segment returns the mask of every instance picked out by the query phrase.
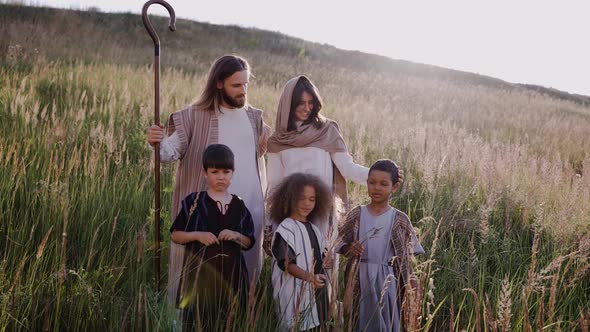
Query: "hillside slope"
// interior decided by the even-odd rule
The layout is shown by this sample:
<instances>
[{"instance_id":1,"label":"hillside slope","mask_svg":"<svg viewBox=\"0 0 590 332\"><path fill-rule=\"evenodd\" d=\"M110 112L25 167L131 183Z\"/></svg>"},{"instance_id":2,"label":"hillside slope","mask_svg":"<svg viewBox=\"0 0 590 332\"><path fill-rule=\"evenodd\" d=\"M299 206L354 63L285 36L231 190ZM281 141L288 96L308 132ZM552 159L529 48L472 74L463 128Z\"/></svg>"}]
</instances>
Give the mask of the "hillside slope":
<instances>
[{"instance_id":1,"label":"hillside slope","mask_svg":"<svg viewBox=\"0 0 590 332\"><path fill-rule=\"evenodd\" d=\"M177 32L171 33L166 28L167 18L152 16L152 21L162 40L162 64L191 71L204 71L215 57L227 53L238 53L250 59L255 71L270 74L266 61L270 56L298 64L304 63L360 71L375 71L401 77L407 76L450 81L460 84L477 85L502 89L531 89L555 98L590 104L590 97L560 91L537 86L514 84L487 76L379 56L356 51L345 51L329 45L310 42L279 33L250 28L217 25L185 20L177 20ZM50 60L61 59L83 59L87 61L104 61L117 63L146 64L151 62L151 41L142 24L140 15L128 13L119 14L9 5L0 4L0 50L9 50L10 46L20 45L15 52L24 57L44 57ZM261 76L263 80L283 80L279 73L273 73L278 75ZM0 61L12 52L1 52Z\"/></svg>"}]
</instances>

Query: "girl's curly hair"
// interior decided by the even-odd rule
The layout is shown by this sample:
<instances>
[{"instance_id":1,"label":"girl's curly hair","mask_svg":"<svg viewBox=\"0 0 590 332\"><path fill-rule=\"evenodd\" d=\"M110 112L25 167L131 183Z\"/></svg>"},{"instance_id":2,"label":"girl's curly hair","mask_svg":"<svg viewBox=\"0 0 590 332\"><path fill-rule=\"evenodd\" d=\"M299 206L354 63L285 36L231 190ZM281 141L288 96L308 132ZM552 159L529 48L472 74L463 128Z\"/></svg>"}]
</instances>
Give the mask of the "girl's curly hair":
<instances>
[{"instance_id":1,"label":"girl's curly hair","mask_svg":"<svg viewBox=\"0 0 590 332\"><path fill-rule=\"evenodd\" d=\"M303 192L305 186L313 187L315 191L315 206L308 216L308 220L314 223L321 220L327 219L333 206L333 199L331 191L321 179L315 175L300 173L294 173L283 179L280 183L271 193L267 201L267 209L271 220L275 223L280 223L286 218L290 217L291 213L295 207Z\"/></svg>"}]
</instances>

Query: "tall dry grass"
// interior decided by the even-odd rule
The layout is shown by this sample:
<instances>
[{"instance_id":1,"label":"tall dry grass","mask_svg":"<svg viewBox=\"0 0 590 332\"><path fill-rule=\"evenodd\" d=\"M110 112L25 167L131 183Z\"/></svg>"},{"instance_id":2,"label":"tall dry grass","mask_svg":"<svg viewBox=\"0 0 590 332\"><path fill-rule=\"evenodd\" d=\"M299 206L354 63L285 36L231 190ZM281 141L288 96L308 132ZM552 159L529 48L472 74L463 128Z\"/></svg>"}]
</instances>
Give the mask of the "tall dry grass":
<instances>
[{"instance_id":1,"label":"tall dry grass","mask_svg":"<svg viewBox=\"0 0 590 332\"><path fill-rule=\"evenodd\" d=\"M249 91L249 102L265 110L264 119L272 126L283 83L290 77L304 72L317 84L325 102L324 114L338 121L356 162L367 165L381 157L394 159L405 168L405 181L401 193L392 200L393 205L409 214L428 253L414 262L420 285L407 318L419 330L558 330L587 329L590 312L590 155L590 108L517 89L505 90L441 80L358 70L248 49L256 76ZM14 44L9 38L0 62L0 276L0 328L10 330L64 329L79 330L107 329L172 330L174 311L162 301L163 295L153 288L153 249L152 182L149 151L145 142L145 127L151 122L153 73L150 66L85 58L79 46L81 60L53 62L52 55L35 49L35 42ZM216 54L212 53L197 59L184 59L180 67L164 67L161 84L163 116L191 102L203 87L205 70ZM270 278L267 263L260 284L252 290L250 318L232 317L232 324L219 329L275 330L278 321L269 295ZM170 225L169 207L173 168L163 167L163 230ZM353 203L367 202L364 186L350 186ZM339 299L343 299L347 282L339 282ZM353 320L345 316L343 329L349 330ZM164 231L163 243L170 240Z\"/></svg>"}]
</instances>

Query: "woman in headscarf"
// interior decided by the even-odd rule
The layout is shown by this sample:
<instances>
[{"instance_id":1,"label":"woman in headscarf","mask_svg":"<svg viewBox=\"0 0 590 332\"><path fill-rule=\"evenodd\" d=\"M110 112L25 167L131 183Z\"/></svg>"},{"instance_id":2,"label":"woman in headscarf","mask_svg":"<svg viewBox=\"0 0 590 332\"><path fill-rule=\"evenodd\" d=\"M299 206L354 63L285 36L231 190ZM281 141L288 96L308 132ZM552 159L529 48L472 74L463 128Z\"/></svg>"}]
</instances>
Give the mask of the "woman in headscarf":
<instances>
[{"instance_id":1,"label":"woman in headscarf","mask_svg":"<svg viewBox=\"0 0 590 332\"><path fill-rule=\"evenodd\" d=\"M304 173L316 175L325 182L332 191L336 207L347 201L346 180L366 185L369 169L361 165L355 164L349 152L336 122L321 115L322 101L317 88L307 76L298 76L289 80L284 87L279 103L274 132L268 141L267 158L267 177L269 194L273 191L282 180L293 173ZM335 291L338 272L338 257L334 257L334 251L339 247L337 217L334 211L330 216L316 223L326 241L328 252L324 253L325 257L331 256L334 261L334 267L326 285ZM266 226L264 240L264 248L268 255L272 256L270 245L272 238L273 225L277 225L281 220L276 221L269 218ZM335 296L330 302L335 305Z\"/></svg>"},{"instance_id":2,"label":"woman in headscarf","mask_svg":"<svg viewBox=\"0 0 590 332\"><path fill-rule=\"evenodd\" d=\"M274 132L268 141L267 159L267 180L270 193L280 181L291 174L298 172L312 174L318 176L332 189L336 199L345 203L347 199L346 180L365 185L368 174L368 168L354 163L336 122L321 115L322 99L315 85L305 76L298 76L289 80L284 87L279 103ZM328 240L335 234L329 234L330 230L336 231L337 225L332 226L333 220L326 220L319 226Z\"/></svg>"}]
</instances>

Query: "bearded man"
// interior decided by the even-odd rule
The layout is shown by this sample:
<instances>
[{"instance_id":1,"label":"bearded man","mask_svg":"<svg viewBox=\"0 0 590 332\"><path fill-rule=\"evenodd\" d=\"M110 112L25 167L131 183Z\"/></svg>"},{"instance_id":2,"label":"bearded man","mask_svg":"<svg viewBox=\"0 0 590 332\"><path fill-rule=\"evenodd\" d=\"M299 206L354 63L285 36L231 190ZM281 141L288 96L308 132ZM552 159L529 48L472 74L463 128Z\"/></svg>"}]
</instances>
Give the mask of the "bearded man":
<instances>
[{"instance_id":1,"label":"bearded man","mask_svg":"<svg viewBox=\"0 0 590 332\"><path fill-rule=\"evenodd\" d=\"M235 160L235 171L228 191L241 197L244 201L253 218L256 242L253 248L245 252L246 263L250 282L257 279L262 266L262 235L264 220L264 194L266 190L266 173L263 155L266 149L266 143L271 129L262 121L262 111L253 107L247 103L247 91L251 74L249 65L246 60L238 56L226 55L216 60L210 68L205 88L196 103L170 115L167 130L168 136L165 135L163 126L153 125L147 129L147 142L152 145L160 143L160 155L162 163L170 163L177 162L176 176L172 200L172 220L176 219L182 201L189 193L207 190L202 163L202 153L208 145L217 143L227 145L233 151ZM168 284L167 291L168 299L173 303L177 300L179 283L184 255L184 246L171 242L168 272Z\"/></svg>"}]
</instances>

